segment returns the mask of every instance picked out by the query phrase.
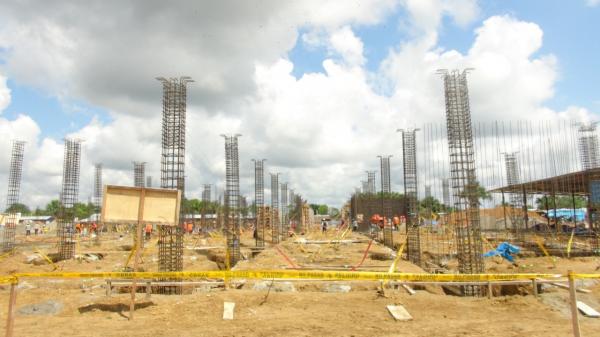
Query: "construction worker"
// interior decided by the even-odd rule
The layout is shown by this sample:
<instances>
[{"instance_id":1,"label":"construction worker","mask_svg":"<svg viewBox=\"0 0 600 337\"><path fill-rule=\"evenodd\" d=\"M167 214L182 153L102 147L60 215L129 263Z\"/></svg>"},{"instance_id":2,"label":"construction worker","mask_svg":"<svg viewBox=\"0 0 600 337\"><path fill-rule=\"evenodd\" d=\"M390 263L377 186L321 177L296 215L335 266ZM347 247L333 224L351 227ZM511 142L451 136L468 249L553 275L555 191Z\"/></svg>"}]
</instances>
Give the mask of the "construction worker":
<instances>
[{"instance_id":1,"label":"construction worker","mask_svg":"<svg viewBox=\"0 0 600 337\"><path fill-rule=\"evenodd\" d=\"M40 226L39 223L36 222L34 225L34 234L37 236L40 230Z\"/></svg>"},{"instance_id":2,"label":"construction worker","mask_svg":"<svg viewBox=\"0 0 600 337\"><path fill-rule=\"evenodd\" d=\"M146 240L150 240L153 227L151 224L146 224L145 229L145 238Z\"/></svg>"},{"instance_id":3,"label":"construction worker","mask_svg":"<svg viewBox=\"0 0 600 337\"><path fill-rule=\"evenodd\" d=\"M327 223L325 219L322 219L322 232L326 232L327 230Z\"/></svg>"},{"instance_id":4,"label":"construction worker","mask_svg":"<svg viewBox=\"0 0 600 337\"><path fill-rule=\"evenodd\" d=\"M31 226L30 222L27 222L25 226L26 234L26 236L30 236L31 232Z\"/></svg>"}]
</instances>

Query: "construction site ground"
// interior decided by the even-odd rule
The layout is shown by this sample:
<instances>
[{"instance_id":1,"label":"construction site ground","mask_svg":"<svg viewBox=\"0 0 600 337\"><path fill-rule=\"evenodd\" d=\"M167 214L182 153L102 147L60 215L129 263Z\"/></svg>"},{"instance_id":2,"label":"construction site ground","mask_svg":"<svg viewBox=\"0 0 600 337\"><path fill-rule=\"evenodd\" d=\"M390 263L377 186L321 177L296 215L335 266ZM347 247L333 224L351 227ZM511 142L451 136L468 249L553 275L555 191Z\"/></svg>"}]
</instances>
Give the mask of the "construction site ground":
<instances>
[{"instance_id":1,"label":"construction site ground","mask_svg":"<svg viewBox=\"0 0 600 337\"><path fill-rule=\"evenodd\" d=\"M148 336L417 336L569 336L572 332L568 290L550 285L541 286L539 297L535 297L530 286L496 287L492 299L453 296L439 286L415 287L416 293L412 296L403 287L388 287L382 292L380 282L360 282L243 280L233 283L226 291L222 285L189 287L180 295L153 295L147 300L143 287L139 289L134 320L127 320L130 296L126 288L113 289L111 297L106 296L105 279L42 279L21 279L18 290L15 329L15 336L121 336L125 335ZM370 238L362 234L348 233L342 238L341 233L333 231L325 234L315 230L304 236L292 237L275 246L267 242L266 248L258 254L251 253L255 243L250 232L243 233L242 254L248 258L234 267L241 270L298 268L310 269L388 271L393 259L393 251L374 241L361 265ZM4 257L0 263L1 276L17 272L89 271L122 271L127 263L133 238L129 233L112 233L102 236L99 246L92 240L81 239L77 246L77 258L50 264L44 257L55 251L53 235L17 238L20 244L15 255ZM500 258L486 258L486 271L496 273L538 272L542 273L595 272L600 263L596 257L565 258L561 257L529 256L517 257L516 266ZM185 239L184 269L192 271L225 269L225 240L219 235L206 236L188 235ZM589 292L578 294L579 300L600 311L600 283L588 280L579 284ZM145 243L141 270L157 271L156 237ZM387 310L386 305L403 305L414 319L410 321L395 321ZM595 336L600 328L600 319L581 317L582 335ZM10 285L1 285L0 290L0 318L5 324ZM396 270L402 272L424 272L421 268L401 259ZM235 302L234 320L223 320L224 302ZM336 244L326 242L336 239L355 241ZM452 269L456 261L449 259L447 268Z\"/></svg>"}]
</instances>

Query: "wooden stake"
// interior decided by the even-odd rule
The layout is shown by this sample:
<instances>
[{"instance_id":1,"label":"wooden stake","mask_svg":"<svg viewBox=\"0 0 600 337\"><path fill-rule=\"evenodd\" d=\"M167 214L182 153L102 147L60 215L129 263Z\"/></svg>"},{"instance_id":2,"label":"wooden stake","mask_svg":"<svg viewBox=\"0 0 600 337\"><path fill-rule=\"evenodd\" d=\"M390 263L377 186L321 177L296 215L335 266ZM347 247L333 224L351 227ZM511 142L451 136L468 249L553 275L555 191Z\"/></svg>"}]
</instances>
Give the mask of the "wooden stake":
<instances>
[{"instance_id":1,"label":"wooden stake","mask_svg":"<svg viewBox=\"0 0 600 337\"><path fill-rule=\"evenodd\" d=\"M532 278L533 293L536 298L538 297L538 291L537 280L534 278L533 280Z\"/></svg>"},{"instance_id":2,"label":"wooden stake","mask_svg":"<svg viewBox=\"0 0 600 337\"><path fill-rule=\"evenodd\" d=\"M579 322L578 318L577 297L576 292L575 281L573 277L573 274L571 270L569 270L568 273L569 288L570 298L570 305L572 317L573 333L575 337L581 337Z\"/></svg>"},{"instance_id":3,"label":"wooden stake","mask_svg":"<svg viewBox=\"0 0 600 337\"><path fill-rule=\"evenodd\" d=\"M136 229L136 233L137 243L135 246L136 249L135 254L133 271L134 273L138 271L138 266L140 258L140 253L142 249L142 225L144 208L145 196L145 188L141 187L140 200L138 211L138 221ZM135 307L135 301L137 286L136 278L134 277L132 280L131 293L131 297L128 320L132 320Z\"/></svg>"},{"instance_id":4,"label":"wooden stake","mask_svg":"<svg viewBox=\"0 0 600 337\"><path fill-rule=\"evenodd\" d=\"M12 337L13 335L14 321L14 314L16 302L17 290L18 281L15 281L11 284L10 293L8 311L6 329L6 337Z\"/></svg>"}]
</instances>

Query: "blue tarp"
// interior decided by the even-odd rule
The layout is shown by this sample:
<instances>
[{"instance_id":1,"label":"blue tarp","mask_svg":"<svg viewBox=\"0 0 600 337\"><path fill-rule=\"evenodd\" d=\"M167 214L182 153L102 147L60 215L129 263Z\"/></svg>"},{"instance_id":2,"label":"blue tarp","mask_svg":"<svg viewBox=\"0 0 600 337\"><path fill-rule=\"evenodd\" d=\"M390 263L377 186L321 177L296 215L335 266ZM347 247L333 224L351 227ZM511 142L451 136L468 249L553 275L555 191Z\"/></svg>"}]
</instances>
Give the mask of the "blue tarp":
<instances>
[{"instance_id":1,"label":"blue tarp","mask_svg":"<svg viewBox=\"0 0 600 337\"><path fill-rule=\"evenodd\" d=\"M552 209L548 210L547 215L551 218L559 217L570 219L574 218L573 217L574 210L575 212L576 221L582 221L586 218L585 217L587 211L586 208L581 208L573 210L573 209L562 208L560 209L556 209L556 213L554 209Z\"/></svg>"},{"instance_id":2,"label":"blue tarp","mask_svg":"<svg viewBox=\"0 0 600 337\"><path fill-rule=\"evenodd\" d=\"M520 248L511 244L506 242L502 242L496 249L483 254L484 257L499 256L500 256L511 262L514 262L514 258L513 258L512 254L517 254L520 252Z\"/></svg>"}]
</instances>

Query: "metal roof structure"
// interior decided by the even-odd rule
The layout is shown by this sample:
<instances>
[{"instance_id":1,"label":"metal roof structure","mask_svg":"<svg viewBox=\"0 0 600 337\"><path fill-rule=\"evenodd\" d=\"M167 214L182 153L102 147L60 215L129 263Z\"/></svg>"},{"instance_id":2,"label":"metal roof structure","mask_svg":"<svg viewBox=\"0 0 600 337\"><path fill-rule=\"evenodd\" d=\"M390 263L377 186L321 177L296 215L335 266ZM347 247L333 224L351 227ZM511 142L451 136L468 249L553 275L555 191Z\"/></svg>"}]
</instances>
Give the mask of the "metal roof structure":
<instances>
[{"instance_id":1,"label":"metal roof structure","mask_svg":"<svg viewBox=\"0 0 600 337\"><path fill-rule=\"evenodd\" d=\"M595 181L600 181L600 168L585 170L537 180L516 184L504 186L489 191L493 193L514 193L541 194L552 194L579 195L586 196L590 194L590 182Z\"/></svg>"}]
</instances>

